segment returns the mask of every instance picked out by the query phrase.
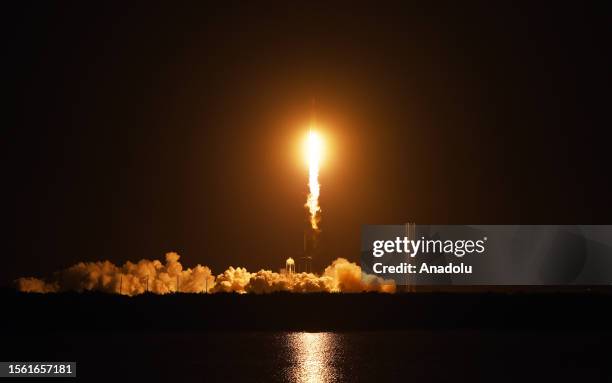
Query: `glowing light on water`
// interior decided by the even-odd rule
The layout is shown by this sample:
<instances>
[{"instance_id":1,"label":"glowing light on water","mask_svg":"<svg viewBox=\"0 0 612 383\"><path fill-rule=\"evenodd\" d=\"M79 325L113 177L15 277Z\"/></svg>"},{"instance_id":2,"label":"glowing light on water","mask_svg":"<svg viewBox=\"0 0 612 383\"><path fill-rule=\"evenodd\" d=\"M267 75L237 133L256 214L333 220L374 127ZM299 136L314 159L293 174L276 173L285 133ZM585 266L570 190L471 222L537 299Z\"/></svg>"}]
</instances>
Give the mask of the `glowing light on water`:
<instances>
[{"instance_id":1,"label":"glowing light on water","mask_svg":"<svg viewBox=\"0 0 612 383\"><path fill-rule=\"evenodd\" d=\"M342 362L339 354L340 344L339 334L330 333L312 333L302 332L287 334L289 346L293 356L293 367L288 370L286 376L289 380L301 383L315 383L334 382L339 380L339 372L334 364Z\"/></svg>"}]
</instances>

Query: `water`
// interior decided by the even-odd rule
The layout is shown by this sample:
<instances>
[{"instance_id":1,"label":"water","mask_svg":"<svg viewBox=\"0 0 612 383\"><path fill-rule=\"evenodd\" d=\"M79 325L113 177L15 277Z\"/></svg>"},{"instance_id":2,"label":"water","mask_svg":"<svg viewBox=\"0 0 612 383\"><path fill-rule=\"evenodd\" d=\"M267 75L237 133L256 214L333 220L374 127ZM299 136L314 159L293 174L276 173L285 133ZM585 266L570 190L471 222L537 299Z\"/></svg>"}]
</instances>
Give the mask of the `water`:
<instances>
[{"instance_id":1,"label":"water","mask_svg":"<svg viewBox=\"0 0 612 383\"><path fill-rule=\"evenodd\" d=\"M77 375L88 381L96 381L201 382L352 382L439 381L458 380L495 382L536 380L543 381L594 381L610 378L607 347L611 337L595 333L525 332L506 332L463 330L447 331L416 330L395 332L353 332L347 333L325 332L188 332L176 333L131 332L57 333L44 335L20 334L4 340L2 360L53 360L78 361Z\"/></svg>"}]
</instances>

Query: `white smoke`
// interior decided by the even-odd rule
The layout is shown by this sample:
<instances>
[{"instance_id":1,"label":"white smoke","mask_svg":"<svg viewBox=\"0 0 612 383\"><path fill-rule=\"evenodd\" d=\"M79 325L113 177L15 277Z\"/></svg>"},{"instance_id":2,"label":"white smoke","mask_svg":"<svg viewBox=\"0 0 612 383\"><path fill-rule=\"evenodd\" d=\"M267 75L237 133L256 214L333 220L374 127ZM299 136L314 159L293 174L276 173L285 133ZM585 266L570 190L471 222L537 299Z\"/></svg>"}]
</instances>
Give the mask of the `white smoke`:
<instances>
[{"instance_id":1,"label":"white smoke","mask_svg":"<svg viewBox=\"0 0 612 383\"><path fill-rule=\"evenodd\" d=\"M242 293L246 292L245 287L248 283L251 277L251 273L250 273L244 268L239 267L235 268L231 266L223 273L218 275L215 281L215 285L212 292L235 292Z\"/></svg>"},{"instance_id":2,"label":"white smoke","mask_svg":"<svg viewBox=\"0 0 612 383\"><path fill-rule=\"evenodd\" d=\"M343 258L338 258L327 267L322 275L310 273L279 273L263 269L254 273L240 267L230 267L215 278L208 267L199 265L185 270L179 261L180 256L174 252L166 253L166 264L156 260L141 260L137 263L127 262L120 268L108 261L80 263L55 274L54 280L48 281L30 277L17 279L16 283L18 291L45 293L64 291L96 291L110 293L116 293L133 296L147 292L162 294L174 292L197 293L208 292L212 293L223 292L248 293L297 292L354 292L373 291L395 293L395 283L372 275L363 275L360 266Z\"/></svg>"},{"instance_id":3,"label":"white smoke","mask_svg":"<svg viewBox=\"0 0 612 383\"><path fill-rule=\"evenodd\" d=\"M57 292L59 289L59 285L56 283L47 283L41 279L30 277L23 278L19 278L17 281L17 290L24 292L31 292L44 293Z\"/></svg>"},{"instance_id":4,"label":"white smoke","mask_svg":"<svg viewBox=\"0 0 612 383\"><path fill-rule=\"evenodd\" d=\"M233 291L242 292L265 293L282 291L299 292L362 292L366 291L395 292L395 285L393 281L384 280L374 275L363 274L359 266L343 258L338 258L327 267L321 276L311 273L298 273L294 274L278 273L267 270L261 270L249 276L248 283Z\"/></svg>"}]
</instances>

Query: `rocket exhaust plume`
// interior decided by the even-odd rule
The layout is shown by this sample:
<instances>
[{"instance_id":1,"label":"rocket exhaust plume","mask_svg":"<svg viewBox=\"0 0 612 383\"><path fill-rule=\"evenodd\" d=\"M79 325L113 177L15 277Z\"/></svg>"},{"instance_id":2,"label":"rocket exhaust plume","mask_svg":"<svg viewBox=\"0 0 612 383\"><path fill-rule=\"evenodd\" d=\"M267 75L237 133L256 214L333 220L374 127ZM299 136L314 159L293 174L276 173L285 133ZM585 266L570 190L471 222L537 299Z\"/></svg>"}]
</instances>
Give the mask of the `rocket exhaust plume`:
<instances>
[{"instance_id":1,"label":"rocket exhaust plume","mask_svg":"<svg viewBox=\"0 0 612 383\"><path fill-rule=\"evenodd\" d=\"M305 206L308 210L310 215L310 223L313 230L317 231L319 230L318 223L320 220L320 215L321 209L319 205L320 185L318 180L320 163L322 152L322 140L318 133L310 129L306 141L306 152L309 169L309 180L308 184L309 188L309 192Z\"/></svg>"},{"instance_id":2,"label":"rocket exhaust plume","mask_svg":"<svg viewBox=\"0 0 612 383\"><path fill-rule=\"evenodd\" d=\"M166 253L165 262L143 259L135 263L127 262L123 265L115 265L109 261L95 262L81 262L57 273L50 279L43 279L28 277L16 280L16 289L23 292L48 293L71 291L81 292L93 291L133 296L145 293L161 294L178 293L253 293L257 294L279 292L307 293L312 292L331 292L354 293L366 291L392 293L397 290L394 281L363 273L358 265L342 258L335 259L320 275L309 272L278 272L262 269L256 272L250 272L244 267L230 267L215 277L208 266L197 265L193 268L185 268L179 261L180 256L174 252Z\"/></svg>"},{"instance_id":3,"label":"rocket exhaust plume","mask_svg":"<svg viewBox=\"0 0 612 383\"><path fill-rule=\"evenodd\" d=\"M18 290L24 292L49 293L67 291L95 291L133 296L145 293L163 294L174 293L270 293L284 291L298 293L321 292L335 292L352 293L368 291L391 293L396 292L396 286L394 281L363 273L360 266L343 258L336 258L320 275L308 270L296 273L294 260L290 257L286 263L287 268L278 273L271 270L262 269L256 272L250 272L245 268L231 266L222 273L215 277L209 267L197 264L194 268L184 268L179 261L180 255L174 252L168 252L165 257L165 262L143 259L135 263L127 262L123 265L115 265L109 261L95 262L81 262L57 273L51 279L42 279L30 277L19 278L15 282ZM313 237L318 234L321 209L319 204L320 186L318 178L323 149L323 142L321 136L310 128L305 143L306 155L309 171L309 191L305 205L309 214L309 219Z\"/></svg>"}]
</instances>

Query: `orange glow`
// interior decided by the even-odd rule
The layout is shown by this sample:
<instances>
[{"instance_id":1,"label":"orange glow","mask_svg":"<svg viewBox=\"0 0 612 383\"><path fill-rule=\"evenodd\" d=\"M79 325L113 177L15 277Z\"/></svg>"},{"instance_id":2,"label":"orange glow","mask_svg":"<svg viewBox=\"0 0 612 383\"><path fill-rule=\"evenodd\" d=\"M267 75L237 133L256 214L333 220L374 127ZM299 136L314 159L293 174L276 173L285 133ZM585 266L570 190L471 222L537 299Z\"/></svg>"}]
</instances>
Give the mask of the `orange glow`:
<instances>
[{"instance_id":1,"label":"orange glow","mask_svg":"<svg viewBox=\"0 0 612 383\"><path fill-rule=\"evenodd\" d=\"M320 185L318 180L320 164L321 163L323 148L323 141L319 134L311 128L307 136L306 143L306 153L309 170L309 180L308 184L309 188L309 192L305 206L307 207L310 215L310 220L311 226L314 230L318 230L318 223L320 220L320 215L321 209L319 205Z\"/></svg>"},{"instance_id":2,"label":"orange glow","mask_svg":"<svg viewBox=\"0 0 612 383\"><path fill-rule=\"evenodd\" d=\"M313 383L338 381L339 377L337 369L332 361L340 356L342 341L341 335L334 333L312 333L303 332L299 333L289 333L287 336L287 342L292 352L291 354L294 360L292 368L288 369L285 376L288 380L301 383Z\"/></svg>"}]
</instances>

